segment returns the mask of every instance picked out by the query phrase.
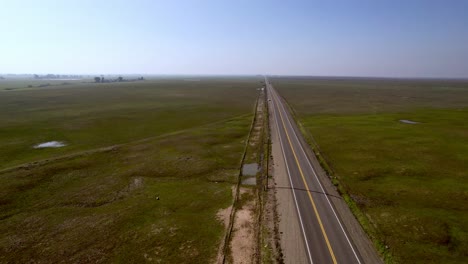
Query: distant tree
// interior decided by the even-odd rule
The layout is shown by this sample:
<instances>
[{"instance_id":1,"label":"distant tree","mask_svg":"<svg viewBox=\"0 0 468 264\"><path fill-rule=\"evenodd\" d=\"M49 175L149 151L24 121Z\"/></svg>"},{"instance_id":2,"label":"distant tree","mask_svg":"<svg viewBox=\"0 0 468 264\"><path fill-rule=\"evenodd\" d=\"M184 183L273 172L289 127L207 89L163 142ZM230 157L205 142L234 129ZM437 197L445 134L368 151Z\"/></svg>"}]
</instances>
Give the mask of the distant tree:
<instances>
[{"instance_id":1,"label":"distant tree","mask_svg":"<svg viewBox=\"0 0 468 264\"><path fill-rule=\"evenodd\" d=\"M39 79L40 78L39 75L35 74L33 75L34 79Z\"/></svg>"},{"instance_id":2,"label":"distant tree","mask_svg":"<svg viewBox=\"0 0 468 264\"><path fill-rule=\"evenodd\" d=\"M6 79L2 76L0 76L0 79Z\"/></svg>"},{"instance_id":3,"label":"distant tree","mask_svg":"<svg viewBox=\"0 0 468 264\"><path fill-rule=\"evenodd\" d=\"M94 77L95 82L97 83L101 82L101 78L99 77Z\"/></svg>"},{"instance_id":4,"label":"distant tree","mask_svg":"<svg viewBox=\"0 0 468 264\"><path fill-rule=\"evenodd\" d=\"M119 76L118 78L118 82L122 82L123 81L123 77Z\"/></svg>"}]
</instances>

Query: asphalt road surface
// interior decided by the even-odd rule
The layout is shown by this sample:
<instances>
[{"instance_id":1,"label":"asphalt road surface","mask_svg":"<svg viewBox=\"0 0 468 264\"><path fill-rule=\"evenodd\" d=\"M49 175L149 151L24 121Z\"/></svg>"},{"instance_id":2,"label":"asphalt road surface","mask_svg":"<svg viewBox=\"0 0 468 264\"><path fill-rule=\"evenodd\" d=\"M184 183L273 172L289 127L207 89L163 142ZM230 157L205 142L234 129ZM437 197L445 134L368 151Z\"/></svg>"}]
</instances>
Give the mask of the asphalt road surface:
<instances>
[{"instance_id":1,"label":"asphalt road surface","mask_svg":"<svg viewBox=\"0 0 468 264\"><path fill-rule=\"evenodd\" d=\"M270 110L274 120L273 126L276 126L278 133L286 167L302 232L309 263L363 263L359 254L349 237L321 183L312 164L305 152L304 148L309 147L302 145L292 124L293 120L287 110L282 99L278 95L276 91L265 76L265 81Z\"/></svg>"}]
</instances>

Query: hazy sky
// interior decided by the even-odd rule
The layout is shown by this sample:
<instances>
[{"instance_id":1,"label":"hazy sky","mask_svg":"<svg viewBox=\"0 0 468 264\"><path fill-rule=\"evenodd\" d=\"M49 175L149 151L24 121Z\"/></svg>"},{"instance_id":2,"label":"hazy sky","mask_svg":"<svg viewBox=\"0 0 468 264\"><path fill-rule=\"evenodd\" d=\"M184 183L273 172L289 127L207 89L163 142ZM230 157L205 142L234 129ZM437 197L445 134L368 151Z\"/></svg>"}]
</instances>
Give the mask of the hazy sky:
<instances>
[{"instance_id":1,"label":"hazy sky","mask_svg":"<svg viewBox=\"0 0 468 264\"><path fill-rule=\"evenodd\" d=\"M249 0L177 1L137 0L81 1L63 0L2 0L0 6L0 73L91 73L206 74L284 74L307 75L428 77L468 77L468 0L387 0L344 0L262 1Z\"/></svg>"}]
</instances>

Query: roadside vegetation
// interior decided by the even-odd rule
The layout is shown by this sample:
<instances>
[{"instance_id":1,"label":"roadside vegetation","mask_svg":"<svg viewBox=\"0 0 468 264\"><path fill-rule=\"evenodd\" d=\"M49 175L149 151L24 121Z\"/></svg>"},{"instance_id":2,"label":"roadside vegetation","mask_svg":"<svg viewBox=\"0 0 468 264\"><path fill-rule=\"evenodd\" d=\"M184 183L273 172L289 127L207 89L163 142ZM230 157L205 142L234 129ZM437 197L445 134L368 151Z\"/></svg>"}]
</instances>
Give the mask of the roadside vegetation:
<instances>
[{"instance_id":1,"label":"roadside vegetation","mask_svg":"<svg viewBox=\"0 0 468 264\"><path fill-rule=\"evenodd\" d=\"M43 91L30 91L6 92L0 96L1 120L1 164L4 169L0 174L0 262L55 262L82 263L87 262L138 263L149 261L164 263L208 263L214 260L225 233L225 226L216 216L219 210L232 205L232 187L237 183L239 167L253 115L252 108L256 97L257 79L218 79L197 81L169 80L146 81L135 84L105 84L60 88ZM59 140L68 143L64 148L33 149L31 145L48 140ZM41 164L33 161L49 159ZM27 162L27 166L13 167Z\"/></svg>"},{"instance_id":2,"label":"roadside vegetation","mask_svg":"<svg viewBox=\"0 0 468 264\"><path fill-rule=\"evenodd\" d=\"M292 106L306 133L310 133L317 144L322 160L341 191L352 207L363 225L389 263L460 263L468 260L468 122L468 81L422 80L348 79L277 78L272 80L274 85ZM399 120L408 120L418 122L414 124L403 123Z\"/></svg>"},{"instance_id":3,"label":"roadside vegetation","mask_svg":"<svg viewBox=\"0 0 468 264\"><path fill-rule=\"evenodd\" d=\"M261 223L262 211L262 194L263 180L265 176L265 172L263 168L265 167L263 149L268 131L268 126L265 126L265 114L266 108L264 104L265 100L265 94L263 88L259 91L259 95L255 107L255 116L252 122L248 140L246 143L244 155L242 161L242 168L239 177L239 181L235 191L235 198L232 215L230 231L228 235L229 242L226 250L225 263L260 263L262 260L260 244Z\"/></svg>"}]
</instances>

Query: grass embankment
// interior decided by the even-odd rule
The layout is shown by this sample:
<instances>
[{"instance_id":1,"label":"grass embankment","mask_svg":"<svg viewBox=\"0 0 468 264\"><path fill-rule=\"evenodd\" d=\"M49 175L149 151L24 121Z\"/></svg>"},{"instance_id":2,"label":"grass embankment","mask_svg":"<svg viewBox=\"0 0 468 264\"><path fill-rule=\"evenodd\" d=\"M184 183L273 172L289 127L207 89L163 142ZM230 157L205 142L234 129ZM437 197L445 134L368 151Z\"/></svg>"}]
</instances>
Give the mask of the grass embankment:
<instances>
[{"instance_id":1,"label":"grass embankment","mask_svg":"<svg viewBox=\"0 0 468 264\"><path fill-rule=\"evenodd\" d=\"M468 260L468 147L468 108L468 83L453 81L330 80L294 80L278 79L275 86L295 108L304 127L310 131L320 148L321 153L338 178L340 186L351 198L367 219L374 239L383 246L388 246L388 262L415 263L459 263ZM420 122L412 125L399 122L400 118Z\"/></svg>"},{"instance_id":2,"label":"grass embankment","mask_svg":"<svg viewBox=\"0 0 468 264\"><path fill-rule=\"evenodd\" d=\"M215 259L218 245L224 233L224 225L216 217L217 210L230 206L232 199L232 187L237 181L239 163L252 117L251 111L255 96L256 81L217 80L205 87L193 83L189 89L182 83L168 85L167 90L147 83L141 87L127 87L128 98L114 95L124 90L110 87L91 87L99 90L94 97L90 89L88 99L95 100L100 97L101 109L88 112L87 100L82 101L84 116L76 115L70 110L59 122L60 111L67 108L63 100L75 98L62 89L63 98L57 95L56 104L47 106L42 94L18 95L16 100L21 101L33 97L39 97L34 107L24 109L45 109L26 119L26 110L18 108L24 125L35 131L44 131L29 123L30 118L47 121L49 115L52 127L65 134L68 142L78 145L83 141L82 146L68 149L66 153L96 146L90 143L101 139L110 144L121 142L126 143L114 149L47 163L43 165L0 173L0 262L58 262L65 261L71 263L95 262L139 263L150 261L165 263L207 263ZM28 160L57 155L62 150L39 150L33 155L25 157L10 147L10 153L16 153L18 160ZM79 133L67 130L67 124L75 122L66 116L71 114L78 120L94 117L96 121L82 127ZM134 114L136 119L126 118L122 122L107 123L106 118L117 118L116 113ZM24 133L17 137L31 143L37 135ZM15 138L12 133L2 134L3 145ZM131 134L126 131L125 125L142 125ZM146 97L154 98L155 108L148 107L150 99L145 103ZM113 100L105 102L106 96L99 94L107 92ZM164 118L156 112L173 113ZM15 128L13 120L9 120L10 129ZM132 140L146 137L150 139L137 141ZM109 135L110 139L103 136L115 133L115 137ZM146 112L146 117L136 117ZM139 124L142 119L147 126ZM171 121L178 118L180 123ZM70 91L72 95L80 91ZM19 146L29 146L23 142ZM78 104L69 106L79 108ZM45 91L56 93L61 91Z\"/></svg>"}]
</instances>

